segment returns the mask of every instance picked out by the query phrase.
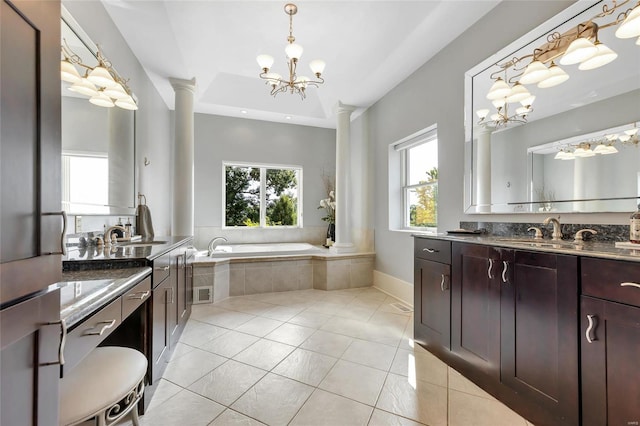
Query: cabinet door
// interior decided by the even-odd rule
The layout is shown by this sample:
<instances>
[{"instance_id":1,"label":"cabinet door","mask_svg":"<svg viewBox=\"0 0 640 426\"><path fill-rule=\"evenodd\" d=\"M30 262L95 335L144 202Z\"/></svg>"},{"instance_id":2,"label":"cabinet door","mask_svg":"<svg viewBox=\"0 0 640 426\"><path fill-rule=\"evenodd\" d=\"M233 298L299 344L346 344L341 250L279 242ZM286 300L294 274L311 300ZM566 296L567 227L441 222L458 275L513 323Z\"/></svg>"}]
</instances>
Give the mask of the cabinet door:
<instances>
[{"instance_id":1,"label":"cabinet door","mask_svg":"<svg viewBox=\"0 0 640 426\"><path fill-rule=\"evenodd\" d=\"M515 251L502 251L500 280L501 284L501 381L529 401L539 404L566 424L577 424L579 419L578 348L577 334L578 284L577 257L537 252Z\"/></svg>"},{"instance_id":2,"label":"cabinet door","mask_svg":"<svg viewBox=\"0 0 640 426\"><path fill-rule=\"evenodd\" d=\"M169 277L153 290L152 311L152 331L151 335L152 347L152 352L151 375L153 384L160 379L166 367L168 361L171 342L171 332L173 328L173 321L170 319L175 316L174 291L172 285L173 281Z\"/></svg>"},{"instance_id":3,"label":"cabinet door","mask_svg":"<svg viewBox=\"0 0 640 426\"><path fill-rule=\"evenodd\" d=\"M170 343L170 347L172 347L176 344L180 334L178 326L180 314L179 299L179 283L181 274L184 273L182 258L179 254L178 250L171 251L171 273L168 279L171 283L170 299L171 307L168 320L170 337L171 337Z\"/></svg>"},{"instance_id":4,"label":"cabinet door","mask_svg":"<svg viewBox=\"0 0 640 426\"><path fill-rule=\"evenodd\" d=\"M414 301L416 307L414 337L415 341L433 351L447 352L451 348L450 335L450 318L451 310L450 287L450 265L415 258L414 283Z\"/></svg>"},{"instance_id":5,"label":"cabinet door","mask_svg":"<svg viewBox=\"0 0 640 426\"><path fill-rule=\"evenodd\" d=\"M451 342L452 352L474 367L493 377L499 378L500 348L500 338L499 334L500 320L500 287L498 282L499 266L499 253L487 246L462 243L453 243L452 248L451 323Z\"/></svg>"},{"instance_id":6,"label":"cabinet door","mask_svg":"<svg viewBox=\"0 0 640 426\"><path fill-rule=\"evenodd\" d=\"M0 191L0 304L40 291L61 278L61 237L62 233L61 206L60 77L60 1L12 1L0 0Z\"/></svg>"},{"instance_id":7,"label":"cabinet door","mask_svg":"<svg viewBox=\"0 0 640 426\"><path fill-rule=\"evenodd\" d=\"M583 425L587 426L620 425L637 425L640 421L640 370L638 363L640 356L640 308L594 298L581 296L581 334L582 412Z\"/></svg>"},{"instance_id":8,"label":"cabinet door","mask_svg":"<svg viewBox=\"0 0 640 426\"><path fill-rule=\"evenodd\" d=\"M58 391L60 366L58 365L61 334L60 324L46 325L60 320L60 291L54 291L25 301L0 311L0 341L1 345L0 360L0 382L2 386L0 397L0 425L58 425Z\"/></svg>"}]
</instances>

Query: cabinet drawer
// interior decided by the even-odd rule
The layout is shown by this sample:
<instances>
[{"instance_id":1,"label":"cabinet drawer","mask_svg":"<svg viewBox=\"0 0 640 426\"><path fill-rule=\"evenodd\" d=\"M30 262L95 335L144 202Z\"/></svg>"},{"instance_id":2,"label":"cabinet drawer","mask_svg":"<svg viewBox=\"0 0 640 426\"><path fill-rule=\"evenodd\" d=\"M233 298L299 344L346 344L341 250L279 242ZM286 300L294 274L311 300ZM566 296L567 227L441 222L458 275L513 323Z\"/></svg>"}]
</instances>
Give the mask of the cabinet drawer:
<instances>
[{"instance_id":1,"label":"cabinet drawer","mask_svg":"<svg viewBox=\"0 0 640 426\"><path fill-rule=\"evenodd\" d=\"M81 323L72 331L68 334L65 346L64 354L65 360L64 369L69 370L77 364L92 350L119 326L121 322L121 299L118 298Z\"/></svg>"},{"instance_id":2,"label":"cabinet drawer","mask_svg":"<svg viewBox=\"0 0 640 426\"><path fill-rule=\"evenodd\" d=\"M123 319L127 317L136 309L150 297L151 291L151 277L147 277L122 296L122 317Z\"/></svg>"},{"instance_id":3,"label":"cabinet drawer","mask_svg":"<svg viewBox=\"0 0 640 426\"><path fill-rule=\"evenodd\" d=\"M581 262L582 294L640 307L640 263L590 258L582 258Z\"/></svg>"},{"instance_id":4,"label":"cabinet drawer","mask_svg":"<svg viewBox=\"0 0 640 426\"><path fill-rule=\"evenodd\" d=\"M448 264L451 264L451 242L447 241L424 238L414 238L414 256L417 258Z\"/></svg>"},{"instance_id":5,"label":"cabinet drawer","mask_svg":"<svg viewBox=\"0 0 640 426\"><path fill-rule=\"evenodd\" d=\"M157 287L164 280L170 276L171 259L170 252L157 258L153 262L153 288Z\"/></svg>"}]
</instances>

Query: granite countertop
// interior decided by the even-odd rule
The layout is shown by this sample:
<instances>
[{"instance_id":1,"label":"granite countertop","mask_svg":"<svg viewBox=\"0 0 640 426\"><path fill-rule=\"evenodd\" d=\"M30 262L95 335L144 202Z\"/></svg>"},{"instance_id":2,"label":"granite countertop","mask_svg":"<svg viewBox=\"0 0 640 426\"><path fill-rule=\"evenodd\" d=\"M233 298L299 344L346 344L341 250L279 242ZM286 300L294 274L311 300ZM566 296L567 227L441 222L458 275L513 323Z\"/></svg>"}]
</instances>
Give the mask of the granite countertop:
<instances>
[{"instance_id":1,"label":"granite countertop","mask_svg":"<svg viewBox=\"0 0 640 426\"><path fill-rule=\"evenodd\" d=\"M417 238L426 238L473 243L517 249L583 256L640 262L640 244L637 250L622 248L616 248L614 242L599 242L585 241L579 244L569 240L553 241L549 239L540 240L536 240L531 237L512 236L512 237L499 236L477 235L473 234L467 235L458 235L426 233L415 233L411 235Z\"/></svg>"},{"instance_id":2,"label":"granite countertop","mask_svg":"<svg viewBox=\"0 0 640 426\"><path fill-rule=\"evenodd\" d=\"M138 267L134 268L128 268L104 270L94 270L63 272L62 281L50 286L49 290L60 288L61 306L60 318L65 321L66 327L71 328L109 302L127 291L143 279L151 274L153 268L147 267Z\"/></svg>"},{"instance_id":3,"label":"granite countertop","mask_svg":"<svg viewBox=\"0 0 640 426\"><path fill-rule=\"evenodd\" d=\"M74 246L68 247L68 251L67 255L63 257L63 262L90 261L101 260L99 261L112 260L153 260L160 256L192 239L190 236L157 236L151 241L137 241L129 243L119 243L114 246L109 247L99 246L101 247L93 246L82 247Z\"/></svg>"}]
</instances>

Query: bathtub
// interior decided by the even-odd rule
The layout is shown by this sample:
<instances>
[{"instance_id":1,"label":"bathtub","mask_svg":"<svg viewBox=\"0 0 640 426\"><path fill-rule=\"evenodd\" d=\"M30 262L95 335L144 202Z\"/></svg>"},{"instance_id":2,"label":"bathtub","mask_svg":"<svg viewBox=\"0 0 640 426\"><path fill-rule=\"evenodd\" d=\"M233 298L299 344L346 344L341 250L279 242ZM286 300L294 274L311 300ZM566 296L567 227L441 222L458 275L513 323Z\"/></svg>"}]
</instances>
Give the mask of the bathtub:
<instances>
[{"instance_id":1,"label":"bathtub","mask_svg":"<svg viewBox=\"0 0 640 426\"><path fill-rule=\"evenodd\" d=\"M265 256L294 255L301 255L323 253L325 250L307 243L260 243L258 244L238 244L218 245L215 250L211 255L212 258L244 257Z\"/></svg>"}]
</instances>

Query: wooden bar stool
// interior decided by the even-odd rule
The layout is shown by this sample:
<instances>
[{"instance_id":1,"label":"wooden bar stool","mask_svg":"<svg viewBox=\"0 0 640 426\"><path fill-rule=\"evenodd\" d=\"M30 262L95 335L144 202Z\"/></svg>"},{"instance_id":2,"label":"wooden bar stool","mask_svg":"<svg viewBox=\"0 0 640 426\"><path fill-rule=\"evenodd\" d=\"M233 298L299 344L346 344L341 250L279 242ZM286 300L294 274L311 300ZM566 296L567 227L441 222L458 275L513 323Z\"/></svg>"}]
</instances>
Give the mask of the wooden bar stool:
<instances>
[{"instance_id":1,"label":"wooden bar stool","mask_svg":"<svg viewBox=\"0 0 640 426\"><path fill-rule=\"evenodd\" d=\"M60 381L60 424L65 426L77 424L93 418L98 426L107 426L115 423L130 412L133 425L139 426L137 405L144 392L144 380L147 367L147 360L143 354L136 350L123 347L99 347L95 349Z\"/></svg>"}]
</instances>

